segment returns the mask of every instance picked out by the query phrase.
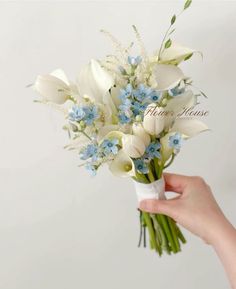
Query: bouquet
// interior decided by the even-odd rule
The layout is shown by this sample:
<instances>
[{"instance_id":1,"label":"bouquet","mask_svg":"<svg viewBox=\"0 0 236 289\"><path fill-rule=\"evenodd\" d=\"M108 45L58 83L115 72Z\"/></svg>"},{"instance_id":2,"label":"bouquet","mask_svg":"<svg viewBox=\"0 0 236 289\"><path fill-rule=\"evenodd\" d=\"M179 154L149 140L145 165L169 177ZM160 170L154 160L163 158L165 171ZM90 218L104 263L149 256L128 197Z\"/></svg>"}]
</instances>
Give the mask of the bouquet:
<instances>
[{"instance_id":1,"label":"bouquet","mask_svg":"<svg viewBox=\"0 0 236 289\"><path fill-rule=\"evenodd\" d=\"M192 110L198 103L199 96L206 96L203 92L193 86L191 78L187 77L179 67L182 62L190 59L197 51L180 45L170 39L175 30L174 26L179 15L190 6L191 1L187 0L181 13L172 17L159 49L152 54L148 54L136 26L132 26L139 49L139 54L132 55L133 43L124 47L110 32L102 30L105 35L109 37L114 46L114 53L108 55L101 60L91 59L87 65L83 67L74 83L68 80L63 70L58 69L48 74L38 76L33 86L41 96L38 102L45 103L62 112L65 117L65 124L63 128L67 131L71 140L66 148L77 152L81 161L81 165L94 177L102 164L107 164L114 175L120 177L128 177L133 180L139 201L146 198L166 198L163 171L170 166L179 152L184 141L207 129L206 125L197 119L183 116L183 111ZM140 223L141 231L139 245L146 245L146 232L149 236L150 248L155 250L161 256L165 251L167 254L181 252L181 243L187 242L175 221L166 215L149 213L140 211Z\"/></svg>"}]
</instances>

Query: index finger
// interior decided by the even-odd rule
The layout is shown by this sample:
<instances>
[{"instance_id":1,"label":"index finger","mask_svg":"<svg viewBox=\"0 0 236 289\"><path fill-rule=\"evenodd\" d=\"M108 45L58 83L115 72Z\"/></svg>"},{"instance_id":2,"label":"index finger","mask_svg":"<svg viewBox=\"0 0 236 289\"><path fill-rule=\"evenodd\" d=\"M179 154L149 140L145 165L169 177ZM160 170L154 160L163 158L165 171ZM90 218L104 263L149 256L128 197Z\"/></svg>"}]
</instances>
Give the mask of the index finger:
<instances>
[{"instance_id":1,"label":"index finger","mask_svg":"<svg viewBox=\"0 0 236 289\"><path fill-rule=\"evenodd\" d=\"M178 193L182 193L186 186L189 182L190 177L182 175L175 174L169 173L165 173L163 174L165 181L165 190L168 191L172 191Z\"/></svg>"}]
</instances>

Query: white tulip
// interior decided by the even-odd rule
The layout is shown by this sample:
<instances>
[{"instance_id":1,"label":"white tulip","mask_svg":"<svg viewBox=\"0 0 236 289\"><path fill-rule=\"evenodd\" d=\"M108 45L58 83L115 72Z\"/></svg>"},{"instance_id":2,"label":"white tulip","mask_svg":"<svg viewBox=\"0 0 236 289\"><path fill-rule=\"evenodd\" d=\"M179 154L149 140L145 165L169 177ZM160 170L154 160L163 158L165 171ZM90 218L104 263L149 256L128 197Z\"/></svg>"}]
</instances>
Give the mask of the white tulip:
<instances>
[{"instance_id":1,"label":"white tulip","mask_svg":"<svg viewBox=\"0 0 236 289\"><path fill-rule=\"evenodd\" d=\"M144 129L151 135L157 136L163 131L165 122L165 118L164 114L165 112L164 108L156 106L156 104L155 103L148 105L148 106L145 111L144 115L143 124Z\"/></svg>"},{"instance_id":2,"label":"white tulip","mask_svg":"<svg viewBox=\"0 0 236 289\"><path fill-rule=\"evenodd\" d=\"M145 145L143 141L140 137L133 135L128 134L124 134L122 138L122 143L123 151L129 156L133 158L138 158L142 156L144 154L145 150Z\"/></svg>"},{"instance_id":3,"label":"white tulip","mask_svg":"<svg viewBox=\"0 0 236 289\"><path fill-rule=\"evenodd\" d=\"M146 147L148 146L151 140L150 135L146 132L141 123L133 123L132 130L133 130L133 134L136 136L140 137L144 143Z\"/></svg>"},{"instance_id":4,"label":"white tulip","mask_svg":"<svg viewBox=\"0 0 236 289\"><path fill-rule=\"evenodd\" d=\"M135 176L135 169L134 164L131 158L122 150L120 150L113 161L111 163L109 167L110 171L116 176L121 177L130 177Z\"/></svg>"},{"instance_id":5,"label":"white tulip","mask_svg":"<svg viewBox=\"0 0 236 289\"><path fill-rule=\"evenodd\" d=\"M85 66L81 71L78 77L78 86L79 92L82 97L85 95L89 97L92 101L96 100L98 102L102 103L105 96L108 91L114 84L114 80L110 74L104 69L101 66L99 62L93 59L92 58L88 65Z\"/></svg>"},{"instance_id":6,"label":"white tulip","mask_svg":"<svg viewBox=\"0 0 236 289\"><path fill-rule=\"evenodd\" d=\"M70 90L70 85L63 71L64 70L58 69L47 75L39 75L36 79L35 83L34 84L34 89L42 96L45 101L51 102L59 104L63 104L68 98L69 95L71 95Z\"/></svg>"},{"instance_id":7,"label":"white tulip","mask_svg":"<svg viewBox=\"0 0 236 289\"><path fill-rule=\"evenodd\" d=\"M185 76L181 70L181 69L174 65L164 64L155 64L153 67L152 72L155 79L157 83L157 89L160 90L167 90L172 88L176 86L179 82L185 78Z\"/></svg>"}]
</instances>

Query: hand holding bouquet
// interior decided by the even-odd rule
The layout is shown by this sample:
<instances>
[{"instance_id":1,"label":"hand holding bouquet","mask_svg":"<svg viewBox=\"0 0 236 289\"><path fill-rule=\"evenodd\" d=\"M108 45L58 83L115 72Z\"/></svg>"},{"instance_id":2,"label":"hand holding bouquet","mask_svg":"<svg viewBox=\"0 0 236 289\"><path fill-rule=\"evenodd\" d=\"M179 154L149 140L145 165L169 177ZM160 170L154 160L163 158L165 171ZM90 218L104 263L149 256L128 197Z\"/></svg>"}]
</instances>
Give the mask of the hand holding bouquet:
<instances>
[{"instance_id":1,"label":"hand holding bouquet","mask_svg":"<svg viewBox=\"0 0 236 289\"><path fill-rule=\"evenodd\" d=\"M165 199L165 184L162 176L163 172L173 161L179 152L184 141L207 129L206 125L197 119L181 117L183 110L193 108L198 102L198 96L205 94L194 91L191 79L185 75L179 67L180 63L189 59L196 51L182 46L172 41L170 37L174 31L173 27L178 16L174 15L158 51L151 55L147 53L137 28L133 26L140 52L137 56L133 56L132 51L133 44L125 47L108 32L102 30L112 41L115 47L115 53L107 56L102 60L93 59L80 71L76 83L70 82L62 70L58 69L47 75L39 75L34 85L35 90L42 96L40 102L48 104L64 113L66 122L64 129L68 131L71 141L66 147L78 152L82 164L93 177L104 163L108 164L110 170L115 176L132 178L134 182L139 201L146 198L156 198ZM185 238L174 220L162 214L152 214L140 211L140 221L141 231L139 244L143 243L146 247L146 228L149 235L150 247L160 255L165 251L169 254L179 252L181 248L180 243L185 243ZM186 0L183 10L187 9L192 1Z\"/></svg>"}]
</instances>

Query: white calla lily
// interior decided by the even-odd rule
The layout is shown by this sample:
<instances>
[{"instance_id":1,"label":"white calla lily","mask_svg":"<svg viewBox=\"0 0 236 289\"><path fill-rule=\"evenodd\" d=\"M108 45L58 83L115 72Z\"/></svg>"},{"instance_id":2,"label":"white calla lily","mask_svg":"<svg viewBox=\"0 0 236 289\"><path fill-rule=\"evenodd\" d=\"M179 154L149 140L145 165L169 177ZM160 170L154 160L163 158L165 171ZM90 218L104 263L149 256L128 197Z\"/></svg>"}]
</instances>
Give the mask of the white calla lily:
<instances>
[{"instance_id":1,"label":"white calla lily","mask_svg":"<svg viewBox=\"0 0 236 289\"><path fill-rule=\"evenodd\" d=\"M140 137L133 135L128 134L124 134L122 138L122 147L125 153L129 156L133 158L138 158L142 156L144 154L145 150L145 145L143 141Z\"/></svg>"},{"instance_id":2,"label":"white calla lily","mask_svg":"<svg viewBox=\"0 0 236 289\"><path fill-rule=\"evenodd\" d=\"M85 95L89 97L91 100L96 101L102 103L105 95L114 84L114 80L110 74L104 69L101 66L99 62L93 59L91 59L88 65L85 66L81 71L78 77L78 86L79 92L82 97Z\"/></svg>"},{"instance_id":3,"label":"white calla lily","mask_svg":"<svg viewBox=\"0 0 236 289\"><path fill-rule=\"evenodd\" d=\"M140 137L144 143L146 147L148 146L151 140L150 135L146 132L141 123L133 123L132 130L133 130L133 134L136 136Z\"/></svg>"},{"instance_id":4,"label":"white calla lily","mask_svg":"<svg viewBox=\"0 0 236 289\"><path fill-rule=\"evenodd\" d=\"M130 177L135 176L135 167L133 162L131 158L122 150L120 150L114 159L111 163L109 167L110 171L114 174L113 175L120 177Z\"/></svg>"},{"instance_id":5,"label":"white calla lily","mask_svg":"<svg viewBox=\"0 0 236 289\"><path fill-rule=\"evenodd\" d=\"M200 53L200 52L187 47L185 47L175 42L172 42L171 46L168 48L164 49L162 53L161 52L161 57L159 61L159 63L174 64L178 64L185 60L187 58L191 56L192 54L197 52Z\"/></svg>"},{"instance_id":6,"label":"white calla lily","mask_svg":"<svg viewBox=\"0 0 236 289\"><path fill-rule=\"evenodd\" d=\"M33 87L43 98L44 101L53 102L53 103L62 104L66 101L71 94L70 89L70 85L65 74L63 70L59 69L58 69L47 75L40 75L37 77Z\"/></svg>"},{"instance_id":7,"label":"white calla lily","mask_svg":"<svg viewBox=\"0 0 236 289\"><path fill-rule=\"evenodd\" d=\"M114 131L118 131L119 127L118 125L106 125L104 126L99 129L97 137L99 142L103 139L105 138L105 136Z\"/></svg>"},{"instance_id":8,"label":"white calla lily","mask_svg":"<svg viewBox=\"0 0 236 289\"><path fill-rule=\"evenodd\" d=\"M165 118L163 114L165 111L163 107L159 107L154 103L153 103L149 105L148 106L145 111L144 115L143 124L145 131L151 135L153 135L157 136L163 131L165 123Z\"/></svg>"},{"instance_id":9,"label":"white calla lily","mask_svg":"<svg viewBox=\"0 0 236 289\"><path fill-rule=\"evenodd\" d=\"M180 113L185 109L191 108L192 107L196 105L197 101L197 99L193 92L190 90L189 90L179 95L168 101L167 106L166 104L165 111L167 112L165 118L165 129L168 129L173 123L173 122Z\"/></svg>"},{"instance_id":10,"label":"white calla lily","mask_svg":"<svg viewBox=\"0 0 236 289\"><path fill-rule=\"evenodd\" d=\"M187 118L178 118L174 123L174 124L171 129L171 131L181 133L184 138L189 138L194 136L204 131L206 131L210 129L202 122L197 119Z\"/></svg>"},{"instance_id":11,"label":"white calla lily","mask_svg":"<svg viewBox=\"0 0 236 289\"><path fill-rule=\"evenodd\" d=\"M179 82L185 78L185 76L182 71L181 69L174 65L164 64L155 64L152 69L153 75L157 83L157 89L160 90L167 90L172 88L176 86Z\"/></svg>"}]
</instances>

